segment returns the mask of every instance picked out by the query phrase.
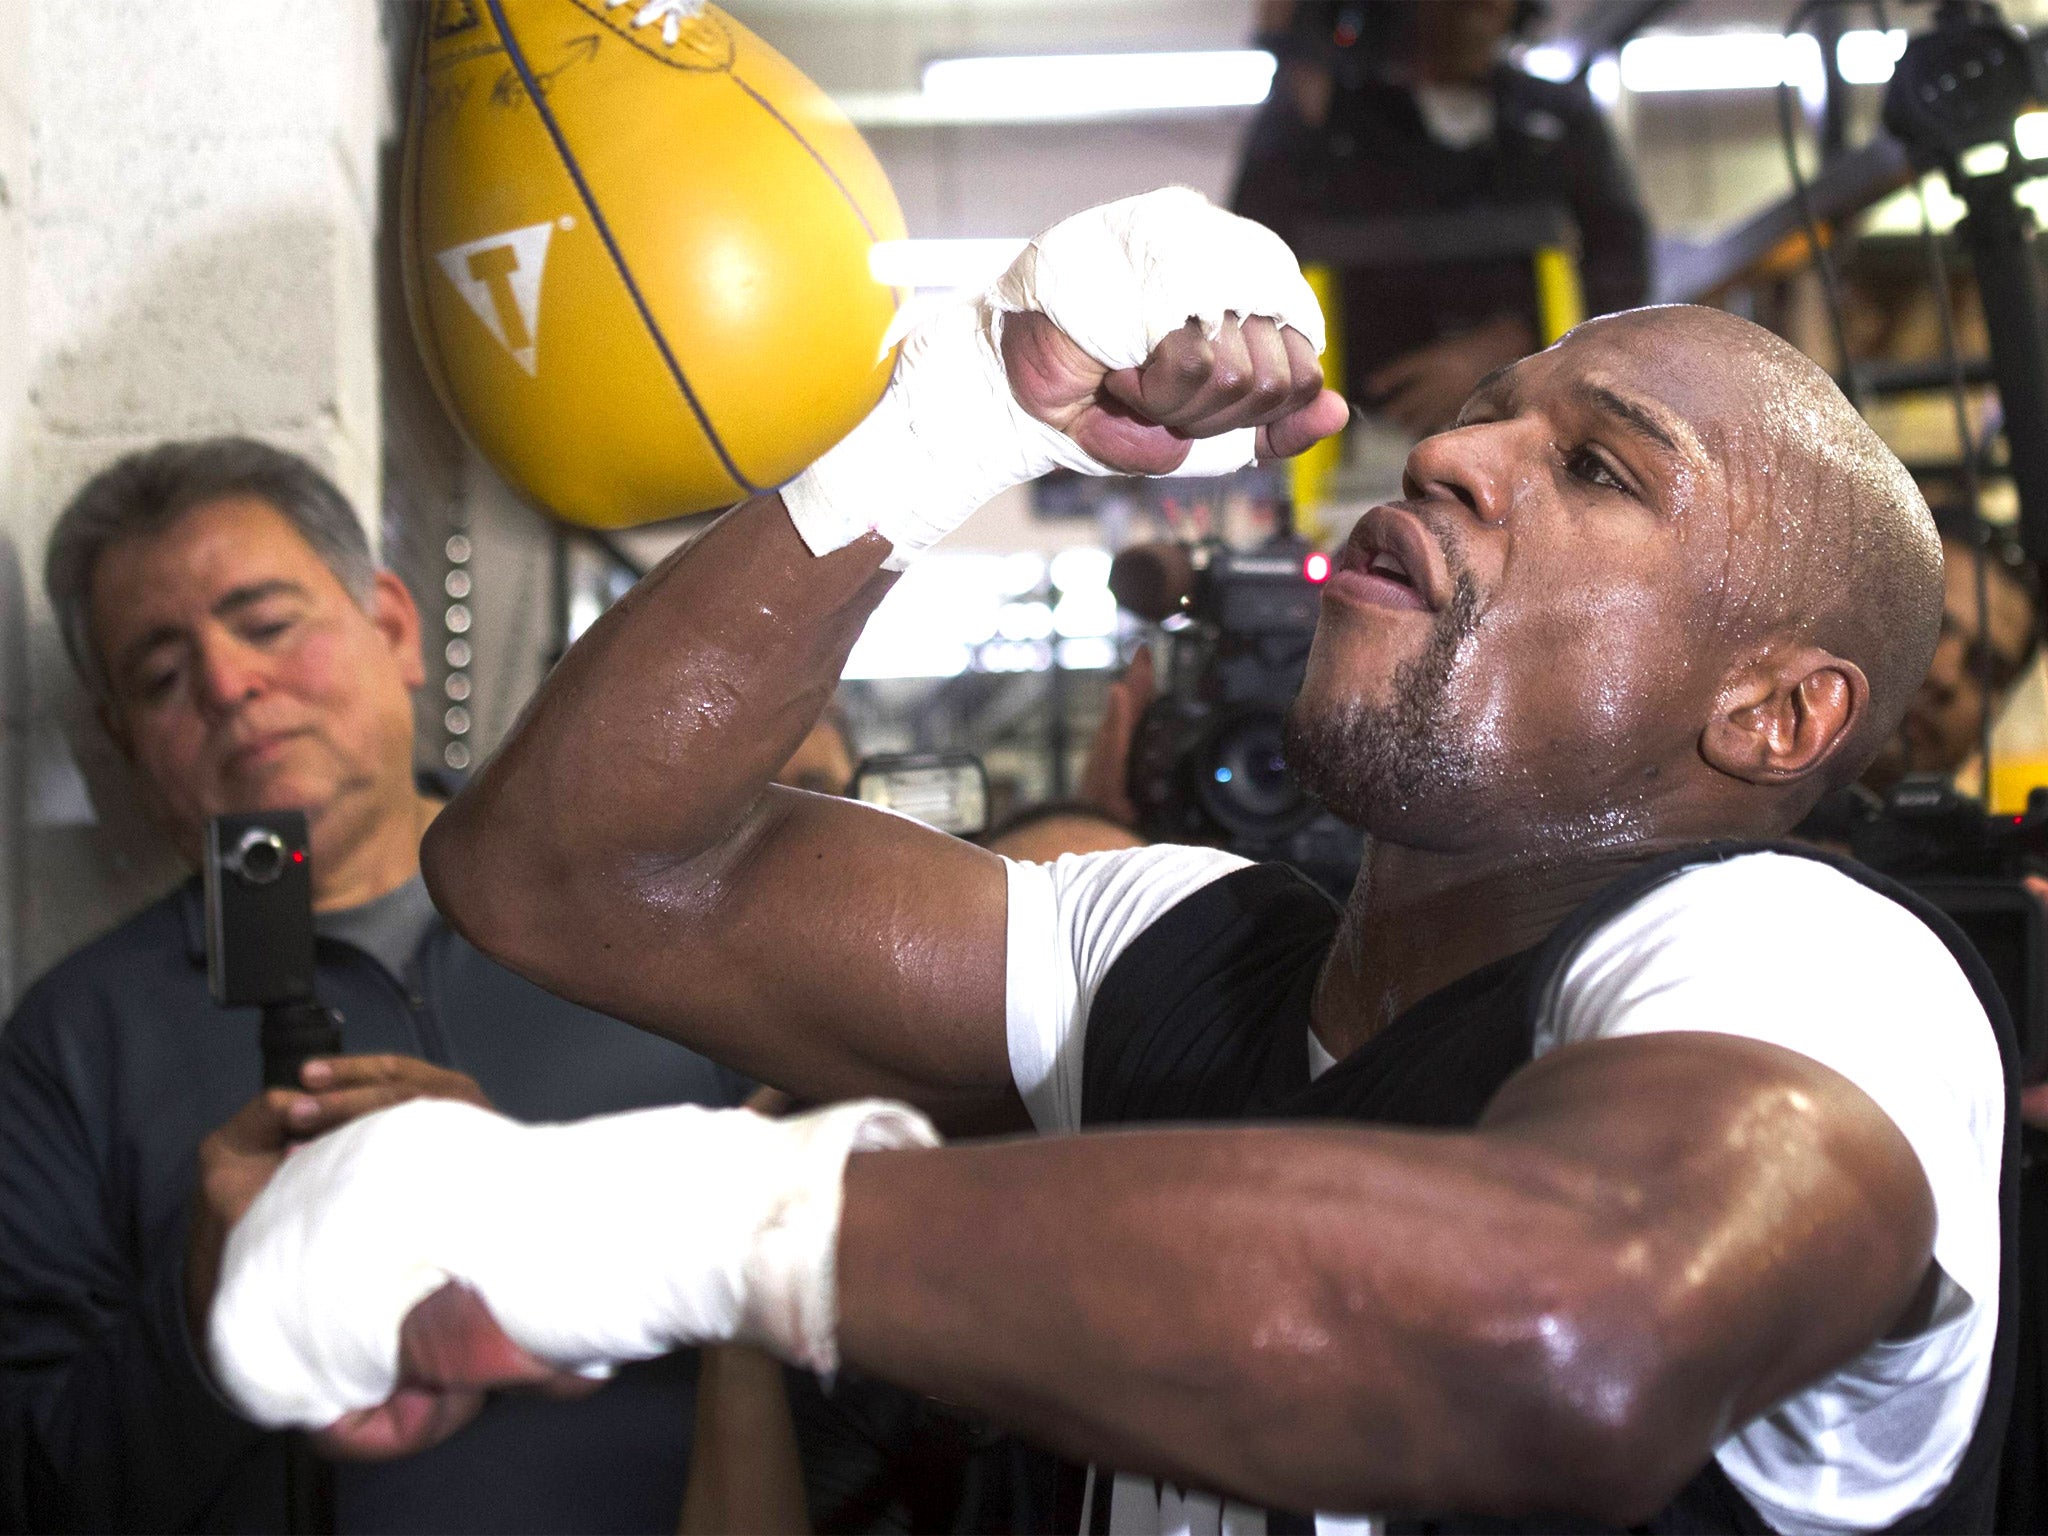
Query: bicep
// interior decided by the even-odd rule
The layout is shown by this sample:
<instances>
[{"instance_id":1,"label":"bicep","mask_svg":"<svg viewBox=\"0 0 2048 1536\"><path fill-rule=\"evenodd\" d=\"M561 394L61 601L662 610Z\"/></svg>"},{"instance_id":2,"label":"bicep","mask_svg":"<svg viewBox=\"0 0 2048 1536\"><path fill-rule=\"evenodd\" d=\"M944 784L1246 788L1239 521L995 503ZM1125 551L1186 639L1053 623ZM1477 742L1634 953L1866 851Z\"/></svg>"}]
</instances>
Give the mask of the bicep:
<instances>
[{"instance_id":1,"label":"bicep","mask_svg":"<svg viewBox=\"0 0 2048 1536\"><path fill-rule=\"evenodd\" d=\"M576 1000L707 1051L732 1068L811 1100L877 1094L907 1098L957 1123L1021 1124L1021 1111L1010 1083L1005 1036L1005 884L1002 860L966 842L856 802L771 787L734 835L701 858L613 873L604 883L617 931L599 939L600 954L574 957ZM559 989L567 977L536 978Z\"/></svg>"},{"instance_id":2,"label":"bicep","mask_svg":"<svg viewBox=\"0 0 2048 1536\"><path fill-rule=\"evenodd\" d=\"M1930 1271L1935 1227L1934 1197L1914 1149L1884 1109L1847 1078L1800 1052L1753 1039L1708 1032L1670 1032L1588 1041L1553 1051L1511 1079L1484 1115L1481 1134L1516 1156L1534 1156L1552 1166L1564 1197L1595 1205L1617 1265L1634 1268L1656 1347L1675 1369L1707 1443L1840 1366L1886 1334L1913 1303Z\"/></svg>"}]
</instances>

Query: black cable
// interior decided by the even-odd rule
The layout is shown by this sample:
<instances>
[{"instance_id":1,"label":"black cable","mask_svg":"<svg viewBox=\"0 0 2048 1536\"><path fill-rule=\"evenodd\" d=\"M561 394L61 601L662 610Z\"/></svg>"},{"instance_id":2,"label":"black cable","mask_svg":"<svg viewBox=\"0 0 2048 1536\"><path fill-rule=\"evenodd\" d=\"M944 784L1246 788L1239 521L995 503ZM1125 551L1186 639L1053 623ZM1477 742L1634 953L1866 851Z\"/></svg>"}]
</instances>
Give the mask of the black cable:
<instances>
[{"instance_id":1,"label":"black cable","mask_svg":"<svg viewBox=\"0 0 2048 1536\"><path fill-rule=\"evenodd\" d=\"M1797 88L1782 78L1776 89L1779 134L1800 216L1821 281L1824 306L1840 361L1840 385L1853 406L1862 410L1863 394L1848 344L1843 302L1832 255L1823 239L1819 222L1814 213L1807 181L1799 160L1793 105ZM1787 46L1819 10L1847 0L1803 0L1790 17L1782 36Z\"/></svg>"},{"instance_id":2,"label":"black cable","mask_svg":"<svg viewBox=\"0 0 2048 1536\"><path fill-rule=\"evenodd\" d=\"M1982 773L1981 793L1986 810L1990 810L1995 676L1989 634L1988 532L1982 514L1977 441L1969 419L1968 399L1959 347L1956 338L1947 265L1941 240L1935 233L1923 182L1915 182L1920 207L1922 244L1934 289L1944 362L1949 372L1948 388L1955 417L1963 498L1972 533L1977 642L1974 659L1983 693L1978 728Z\"/></svg>"},{"instance_id":3,"label":"black cable","mask_svg":"<svg viewBox=\"0 0 2048 1536\"><path fill-rule=\"evenodd\" d=\"M1922 244L1934 289L1949 391L1955 416L1962 489L1972 532L1978 637L1974 658L1982 688L1979 728L1982 802L1988 810L1991 805L1994 665L1989 639L1988 529L1983 521L1976 441L1970 424L1967 389L1956 335L1945 254L1933 228L1923 180L1916 180L1915 189L1920 208ZM1825 310L1839 357L1843 392L1860 412L1863 406L1862 392L1847 340L1845 309L1832 253L1824 242L1800 160L1793 108L1796 87L1781 78L1776 92L1780 138L1796 202L1821 282ZM1843 0L1804 0L1792 14L1782 34L1788 44L1820 10ZM1877 31L1887 38L1891 29L1887 0L1870 0Z\"/></svg>"},{"instance_id":4,"label":"black cable","mask_svg":"<svg viewBox=\"0 0 2048 1536\"><path fill-rule=\"evenodd\" d=\"M1971 658L1978 673L1981 691L1978 730L1981 773L1980 798L1987 813L1992 807L1995 664L1990 638L1989 601L1989 529L1982 513L1979 453L1988 451L1989 433L1981 451L1970 421L1967 388L1955 326L1945 250L1934 230L1923 177L1916 177L1914 185L1921 215L1922 246L1934 291L1943 358L1948 374L1948 388L1955 420L1963 497L1972 537L1977 639ZM1872 0L1872 13L1880 34L1889 35L1889 10L1885 0Z\"/></svg>"}]
</instances>

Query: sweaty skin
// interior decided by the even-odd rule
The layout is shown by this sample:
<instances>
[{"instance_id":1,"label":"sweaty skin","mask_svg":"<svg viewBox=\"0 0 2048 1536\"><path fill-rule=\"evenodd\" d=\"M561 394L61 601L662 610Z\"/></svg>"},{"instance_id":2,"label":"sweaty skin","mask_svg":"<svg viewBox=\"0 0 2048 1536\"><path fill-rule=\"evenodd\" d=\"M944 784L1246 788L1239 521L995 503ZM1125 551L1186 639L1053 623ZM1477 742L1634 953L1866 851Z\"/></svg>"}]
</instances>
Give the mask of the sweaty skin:
<instances>
[{"instance_id":1,"label":"sweaty skin","mask_svg":"<svg viewBox=\"0 0 2048 1536\"><path fill-rule=\"evenodd\" d=\"M1023 1427L1069 1453L1284 1508L1554 1512L1629 1523L1662 1506L1735 1426L1915 1318L1931 1276L1932 1200L1912 1149L1861 1091L1801 1055L1723 1035L1682 1034L1565 1047L1514 1077L1472 1133L1423 1134L1349 1125L1128 1131L853 1157L848 1168L838 1267L841 1355L851 1364ZM1402 501L1371 514L1338 563L1294 723L1317 781L1374 839L1317 997L1314 1027L1339 1057L1432 988L1540 937L1589 889L1659 849L1700 836L1775 835L1888 734L1934 644L1940 565L1923 504L1813 366L1744 322L1690 309L1599 320L1481 388L1458 428L1417 446ZM638 586L563 659L508 745L428 834L424 864L441 908L480 946L550 988L674 1037L809 1098L898 1094L959 1130L1024 1128L1004 1039L1005 876L992 855L857 806L767 785L823 706L856 635L887 587L877 538L813 559L771 497L744 506ZM1340 424L1308 371L1254 321L1216 347L1182 332L1137 377L1107 377L1041 320L1005 333L1011 380L1027 408L1127 468L1173 457L1159 426L1265 423L1263 455L1293 452ZM1369 573L1387 547L1405 552L1406 585Z\"/></svg>"}]
</instances>

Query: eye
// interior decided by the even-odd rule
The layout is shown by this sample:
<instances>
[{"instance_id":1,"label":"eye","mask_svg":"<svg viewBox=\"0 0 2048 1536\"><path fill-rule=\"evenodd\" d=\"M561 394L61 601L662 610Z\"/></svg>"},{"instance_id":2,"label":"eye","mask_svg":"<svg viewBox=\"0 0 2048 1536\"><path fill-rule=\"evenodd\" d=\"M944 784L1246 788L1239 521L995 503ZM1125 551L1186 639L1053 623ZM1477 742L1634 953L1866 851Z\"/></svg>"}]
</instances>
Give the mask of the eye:
<instances>
[{"instance_id":1,"label":"eye","mask_svg":"<svg viewBox=\"0 0 2048 1536\"><path fill-rule=\"evenodd\" d=\"M1589 446L1583 445L1570 451L1565 457L1564 466L1568 474L1588 484L1629 494L1631 489L1600 452Z\"/></svg>"},{"instance_id":2,"label":"eye","mask_svg":"<svg viewBox=\"0 0 2048 1536\"><path fill-rule=\"evenodd\" d=\"M139 698L146 703L158 703L168 697L178 679L177 668L165 668L144 673L136 682L135 690Z\"/></svg>"},{"instance_id":3,"label":"eye","mask_svg":"<svg viewBox=\"0 0 2048 1536\"><path fill-rule=\"evenodd\" d=\"M291 628L292 620L285 618L266 618L245 624L242 629L243 637L251 643L264 644L280 638Z\"/></svg>"}]
</instances>

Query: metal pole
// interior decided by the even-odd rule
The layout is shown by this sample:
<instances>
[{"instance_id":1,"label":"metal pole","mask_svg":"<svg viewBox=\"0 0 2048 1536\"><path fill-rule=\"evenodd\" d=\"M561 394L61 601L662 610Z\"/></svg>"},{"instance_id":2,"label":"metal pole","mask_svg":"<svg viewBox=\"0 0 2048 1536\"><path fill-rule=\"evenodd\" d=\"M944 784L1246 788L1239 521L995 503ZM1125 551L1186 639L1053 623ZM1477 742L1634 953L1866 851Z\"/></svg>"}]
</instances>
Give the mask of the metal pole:
<instances>
[{"instance_id":1,"label":"metal pole","mask_svg":"<svg viewBox=\"0 0 2048 1536\"><path fill-rule=\"evenodd\" d=\"M2021 542L2030 561L2048 563L2048 343L2042 328L2040 286L2033 252L2034 230L2031 212L2015 200L2010 176L1954 177L1969 211L1959 231L1971 255L1990 342L1991 360L2002 407L2012 475L2019 494Z\"/></svg>"}]
</instances>

